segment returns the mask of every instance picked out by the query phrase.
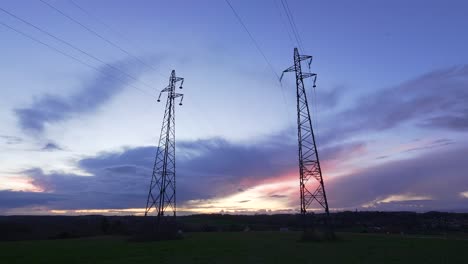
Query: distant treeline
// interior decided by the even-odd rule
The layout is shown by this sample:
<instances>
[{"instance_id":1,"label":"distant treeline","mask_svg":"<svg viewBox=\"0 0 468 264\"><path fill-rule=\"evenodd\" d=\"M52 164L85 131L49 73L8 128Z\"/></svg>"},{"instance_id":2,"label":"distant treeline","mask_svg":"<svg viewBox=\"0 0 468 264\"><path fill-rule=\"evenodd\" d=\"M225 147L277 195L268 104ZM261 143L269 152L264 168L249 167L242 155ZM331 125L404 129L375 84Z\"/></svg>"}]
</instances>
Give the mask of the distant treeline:
<instances>
[{"instance_id":1,"label":"distant treeline","mask_svg":"<svg viewBox=\"0 0 468 264\"><path fill-rule=\"evenodd\" d=\"M0 240L58 239L110 235L132 235L152 228L155 218L151 217L129 216L111 216L89 215L87 216L0 216ZM403 212L348 212L331 213L331 223L336 231L345 232L380 233L431 234L435 235L446 234L455 234L468 235L468 213L453 213L431 212L425 213ZM181 216L177 218L178 228L184 232L207 232L230 231L234 232L245 231L287 231L300 230L304 223L300 215L288 214L266 215L238 215L216 214L199 214L197 215ZM310 225L320 228L325 225L325 218L323 214L310 214L306 220Z\"/></svg>"}]
</instances>

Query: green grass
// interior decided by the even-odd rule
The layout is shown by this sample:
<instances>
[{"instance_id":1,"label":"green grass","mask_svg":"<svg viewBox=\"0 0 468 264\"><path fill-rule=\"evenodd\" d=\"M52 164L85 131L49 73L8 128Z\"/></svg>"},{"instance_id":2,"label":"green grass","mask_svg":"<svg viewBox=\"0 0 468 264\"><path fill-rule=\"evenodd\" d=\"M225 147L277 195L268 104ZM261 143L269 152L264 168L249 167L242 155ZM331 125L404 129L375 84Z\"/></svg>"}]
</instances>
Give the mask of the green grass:
<instances>
[{"instance_id":1,"label":"green grass","mask_svg":"<svg viewBox=\"0 0 468 264\"><path fill-rule=\"evenodd\" d=\"M340 241L330 242L314 242L306 243L298 242L301 233L257 232L246 233L196 233L186 234L186 238L181 240L150 242L128 242L122 238L106 238L36 241L0 242L0 263L49 263L153 263L294 263L316 263L321 260L330 263L466 263L468 256L468 241L451 239L406 237L393 235L376 235L340 234Z\"/></svg>"}]
</instances>

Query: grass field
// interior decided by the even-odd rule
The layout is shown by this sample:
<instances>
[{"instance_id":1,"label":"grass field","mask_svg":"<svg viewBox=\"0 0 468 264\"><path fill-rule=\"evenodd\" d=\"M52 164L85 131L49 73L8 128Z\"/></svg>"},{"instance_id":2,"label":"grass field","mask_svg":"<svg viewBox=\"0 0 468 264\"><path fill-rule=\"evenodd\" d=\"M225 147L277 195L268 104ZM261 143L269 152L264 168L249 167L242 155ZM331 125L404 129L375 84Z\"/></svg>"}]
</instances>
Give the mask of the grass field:
<instances>
[{"instance_id":1,"label":"grass field","mask_svg":"<svg viewBox=\"0 0 468 264\"><path fill-rule=\"evenodd\" d=\"M340 240L333 242L312 242L306 243L298 242L301 234L290 232L286 233L272 232L248 232L244 233L191 233L181 240L150 242L128 242L122 238L98 238L40 241L0 242L0 263L4 264L15 263L81 263L232 263L316 263L322 260L331 263L468 263L468 240L461 240L437 238L423 238L389 235L340 234Z\"/></svg>"}]
</instances>

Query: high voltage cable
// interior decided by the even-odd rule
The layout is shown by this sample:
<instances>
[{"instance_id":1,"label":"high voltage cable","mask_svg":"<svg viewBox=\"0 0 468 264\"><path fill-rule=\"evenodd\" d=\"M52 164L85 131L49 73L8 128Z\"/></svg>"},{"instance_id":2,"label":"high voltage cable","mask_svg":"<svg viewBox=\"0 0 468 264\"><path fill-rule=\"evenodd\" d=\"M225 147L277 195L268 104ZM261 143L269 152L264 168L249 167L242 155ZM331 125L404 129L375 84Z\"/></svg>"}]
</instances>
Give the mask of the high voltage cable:
<instances>
[{"instance_id":1,"label":"high voltage cable","mask_svg":"<svg viewBox=\"0 0 468 264\"><path fill-rule=\"evenodd\" d=\"M102 25L108 30L113 33L117 35L126 41L131 44L136 44L132 40L123 33L115 29L110 25L106 23L101 19L98 16L94 15L86 9L74 1L73 0L69 0L70 3L77 8L82 12L92 19L96 21ZM207 126L211 127L211 123L206 123L205 126ZM203 112L202 108L197 105L196 106ZM163 75L158 72L157 73L162 76L166 77L168 77ZM169 64L170 67L174 68L170 63ZM197 127L198 126L190 125L193 127ZM139 47L136 45L134 45L134 47ZM195 100L193 103L196 104ZM190 120L191 123L191 119L187 119ZM203 115L207 116L206 114Z\"/></svg>"},{"instance_id":2,"label":"high voltage cable","mask_svg":"<svg viewBox=\"0 0 468 264\"><path fill-rule=\"evenodd\" d=\"M115 29L110 25L105 22L96 15L94 15L86 9L73 0L69 0L70 3L77 8L82 12L92 19L104 26L106 29L122 38L124 40L131 44L135 49L135 47L139 48L138 45L134 45L135 43L128 37L123 33L118 30ZM203 112L204 116L208 116L204 110L195 102L197 101L192 101L192 102L199 110ZM209 123L204 122L205 120L203 119L204 124L205 123L205 127L209 127L213 129L212 125ZM189 127L199 127L192 123ZM192 119L186 119L190 122L192 122ZM169 64L170 67L174 68L170 63ZM197 121L200 122L200 120Z\"/></svg>"},{"instance_id":3,"label":"high voltage cable","mask_svg":"<svg viewBox=\"0 0 468 264\"><path fill-rule=\"evenodd\" d=\"M0 25L2 25L7 28L31 40L47 47L54 51L63 55L78 62L79 63L88 67L104 75L106 75L123 83L125 80L119 79L121 78L116 78L116 76L109 74L105 72L101 69L87 63L77 58L72 55L66 53L50 45L19 30L11 26L0 21ZM145 90L139 88L129 83L125 83L128 85L146 94L147 95L154 97L155 96L151 94Z\"/></svg>"},{"instance_id":4,"label":"high voltage cable","mask_svg":"<svg viewBox=\"0 0 468 264\"><path fill-rule=\"evenodd\" d=\"M249 36L251 40L268 65L270 69L276 77L278 81L278 83L275 82L276 84L280 89L282 96L283 102L288 113L290 113L290 109L289 109L285 94L284 95L283 87L281 82L280 77L273 67L269 60L268 60L266 56L253 36L250 32L247 27L243 22L241 18L229 1L230 0L225 0L236 17L238 21L242 26ZM294 122L291 119L289 115L288 114L288 118L290 122Z\"/></svg>"},{"instance_id":5,"label":"high voltage cable","mask_svg":"<svg viewBox=\"0 0 468 264\"><path fill-rule=\"evenodd\" d=\"M298 47L301 51L302 52L304 52L303 44L302 39L301 37L293 16L288 4L287 0L280 0L287 17L294 36L296 40ZM318 115L317 94L315 88L313 88L313 90L312 111L316 113L314 113L315 118L311 120L313 121L311 122L315 122L316 132L316 136L319 137L318 120ZM289 31L287 31L290 38L291 40L291 37L289 33Z\"/></svg>"},{"instance_id":6,"label":"high voltage cable","mask_svg":"<svg viewBox=\"0 0 468 264\"><path fill-rule=\"evenodd\" d=\"M72 0L68 0L71 4L77 8L82 12L97 22L102 25L109 31L123 39L129 43L135 48L143 49L139 45L135 45L135 41L128 37L123 33L121 31L117 30L110 25L105 22L101 19L98 16L94 15L82 6ZM160 73L158 70L154 69L159 75L164 76L164 74ZM171 66L173 69L172 65L168 65Z\"/></svg>"},{"instance_id":7,"label":"high voltage cable","mask_svg":"<svg viewBox=\"0 0 468 264\"><path fill-rule=\"evenodd\" d=\"M58 8L44 0L38 0L40 1L46 5L71 21L77 24L88 31L89 32L101 39L112 46L118 49L124 53L138 61L143 65L151 69L156 73L165 78L167 77L161 73L156 69L128 51L115 43L115 42L109 40L94 30L85 25L76 19L74 18L62 11Z\"/></svg>"},{"instance_id":8,"label":"high voltage cable","mask_svg":"<svg viewBox=\"0 0 468 264\"><path fill-rule=\"evenodd\" d=\"M303 51L304 52L302 39L298 29L291 11L289 7L288 1L286 0L281 0L284 1L285 7L286 5L287 12L289 15L291 19L292 24L297 35L297 37L299 42L298 44Z\"/></svg>"},{"instance_id":9,"label":"high voltage cable","mask_svg":"<svg viewBox=\"0 0 468 264\"><path fill-rule=\"evenodd\" d=\"M145 86L150 89L154 89L154 88L145 83L139 80L135 77L120 69L104 61L89 53L62 39L43 29L14 14L0 7L0 11L1 11L13 17L34 28L47 35L64 44L97 61L113 69L122 73L128 77L129 78L137 82L139 82Z\"/></svg>"},{"instance_id":10,"label":"high voltage cable","mask_svg":"<svg viewBox=\"0 0 468 264\"><path fill-rule=\"evenodd\" d=\"M73 0L69 0L69 2L89 17L96 21L105 27L109 31L118 36L129 43L133 48L142 49L140 45L139 45L133 40L127 36L121 31L117 30L96 15L94 15L85 8L74 1ZM153 69L159 76L168 77L166 76L155 69L153 67ZM167 62L167 64L170 68L174 69L175 68L171 63Z\"/></svg>"},{"instance_id":11,"label":"high voltage cable","mask_svg":"<svg viewBox=\"0 0 468 264\"><path fill-rule=\"evenodd\" d=\"M303 47L303 42L300 34L294 19L294 17L289 7L288 0L281 0L285 9L285 11L290 19L290 24L293 30L295 36L298 43L298 45L302 52L306 52L305 51ZM312 101L312 110L314 113L315 118L311 119L313 120L311 121L315 123L315 133L317 138L319 137L318 120L318 113L317 96L316 89L312 87L313 91L313 97L314 97Z\"/></svg>"},{"instance_id":12,"label":"high voltage cable","mask_svg":"<svg viewBox=\"0 0 468 264\"><path fill-rule=\"evenodd\" d=\"M83 61L76 57L54 47L26 33L0 21L0 25L1 25L33 41L45 46L53 51L58 53L69 58L102 74L106 76L121 82L121 83L125 83L126 80L115 76L106 72L101 69ZM121 72L126 75L130 78L143 84L149 88L154 89L148 85L141 81L139 81L134 77L127 73L107 63L93 55L60 38L45 30L27 21L0 7L0 10L9 15L38 30L43 33L89 57L94 59L104 64L109 67ZM131 55L129 51L125 52L125 53L134 58L160 75L166 77L160 73L154 68L147 64L143 62L138 57ZM126 84L135 89L153 98L157 98L153 94L146 91L134 85L126 83ZM85 26L52 6L46 2L39 0L73 21L81 26ZM99 22L104 24L111 30L110 26L101 21ZM128 38L125 38L122 33L120 35L128 41ZM87 28L88 31L92 31L91 29ZM97 32L93 32L93 34L98 34ZM85 10L81 7L82 11Z\"/></svg>"},{"instance_id":13,"label":"high voltage cable","mask_svg":"<svg viewBox=\"0 0 468 264\"><path fill-rule=\"evenodd\" d=\"M92 14L92 13L80 5L75 1L71 0L69 0L70 3L81 11L89 17L96 21L113 33L120 36L123 39L130 43L134 41L132 41L122 33L117 30L116 30L97 16ZM272 70L276 77L279 79L279 75L277 75L273 68L271 64L266 57L262 51L260 49L260 53L263 53L262 55L267 62L267 63ZM285 100L286 100L283 92L282 90L283 99L285 102L285 104L287 104ZM259 45L253 40L254 41L257 48L259 49ZM203 108L197 107L201 110ZM243 24L241 20L240 22ZM249 35L251 35L249 31ZM234 13L236 13L235 10Z\"/></svg>"},{"instance_id":14,"label":"high voltage cable","mask_svg":"<svg viewBox=\"0 0 468 264\"><path fill-rule=\"evenodd\" d=\"M293 48L294 48L294 42L291 35L285 22L284 17L283 15L280 7L277 0L275 0L275 5L279 13L281 21L286 32L291 43Z\"/></svg>"},{"instance_id":15,"label":"high voltage cable","mask_svg":"<svg viewBox=\"0 0 468 264\"><path fill-rule=\"evenodd\" d=\"M277 9L280 17L281 22L287 34L293 49L295 46L294 41L289 30L288 29L288 25L286 24L284 14L283 16L282 11L278 3L278 1L282 1L280 0L274 0L276 8ZM287 87L293 89L292 85L291 87ZM290 112L289 109L288 107L288 112ZM292 115L291 112L290 115Z\"/></svg>"},{"instance_id":16,"label":"high voltage cable","mask_svg":"<svg viewBox=\"0 0 468 264\"><path fill-rule=\"evenodd\" d=\"M287 0L281 0L281 2L286 13L288 17L290 25L292 29L299 47L302 52L305 52L303 45L302 39L298 29L291 11ZM316 89L312 87L313 91L312 110L314 114L315 118L312 119L312 122L315 123L315 133L317 138L319 137L318 120L318 111L317 96Z\"/></svg>"},{"instance_id":17,"label":"high voltage cable","mask_svg":"<svg viewBox=\"0 0 468 264\"><path fill-rule=\"evenodd\" d=\"M274 69L272 65L260 47L256 40L255 40L250 32L234 8L229 1L230 0L225 0L226 2L229 6L236 17L238 21L242 26L249 36L251 40L268 65L270 69L277 78L279 82L280 77L276 71Z\"/></svg>"},{"instance_id":18,"label":"high voltage cable","mask_svg":"<svg viewBox=\"0 0 468 264\"><path fill-rule=\"evenodd\" d=\"M302 46L302 42L293 17L291 12L290 11L288 4L286 0L281 0L281 2L287 16L289 23L291 27L297 43L302 52L304 52L304 50Z\"/></svg>"},{"instance_id":19,"label":"high voltage cable","mask_svg":"<svg viewBox=\"0 0 468 264\"><path fill-rule=\"evenodd\" d=\"M124 39L129 42L131 42L131 40L125 36L125 35L118 31L114 29L109 25L106 23L101 19L94 15L90 12L78 4L74 1L73 0L69 0L69 2L84 13L88 16L90 17L101 24L105 27L110 31Z\"/></svg>"}]
</instances>

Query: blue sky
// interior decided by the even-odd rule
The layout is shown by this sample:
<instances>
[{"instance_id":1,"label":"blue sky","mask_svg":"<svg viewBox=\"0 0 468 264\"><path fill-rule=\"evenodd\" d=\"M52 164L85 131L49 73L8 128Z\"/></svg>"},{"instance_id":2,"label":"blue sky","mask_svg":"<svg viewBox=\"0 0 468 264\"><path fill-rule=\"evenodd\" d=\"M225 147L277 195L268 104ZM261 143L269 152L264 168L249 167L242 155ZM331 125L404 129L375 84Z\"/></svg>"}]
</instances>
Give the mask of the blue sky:
<instances>
[{"instance_id":1,"label":"blue sky","mask_svg":"<svg viewBox=\"0 0 468 264\"><path fill-rule=\"evenodd\" d=\"M90 65L85 66L0 24L2 56L0 70L2 103L0 109L0 214L103 212L108 213L140 213L144 203L164 109L154 98L166 86L172 69L185 78L184 105L176 109L178 176L182 198L181 210L187 212L219 212L294 211L298 209L295 97L294 79L288 75L279 86L276 75L291 65L295 41L280 0L230 1L272 66L274 74L225 1L131 1L43 0L105 38L100 38L38 0L0 1L1 8L96 57L97 61L0 10L0 21ZM302 40L304 52L314 56L312 71L319 74L315 94L309 84L312 112L331 205L336 210L359 208L363 210L466 210L468 198L467 165L463 161L468 151L468 107L468 68L467 3L462 1L310 1L288 0L289 5ZM92 17L78 8L74 3L88 12Z\"/></svg>"}]
</instances>

